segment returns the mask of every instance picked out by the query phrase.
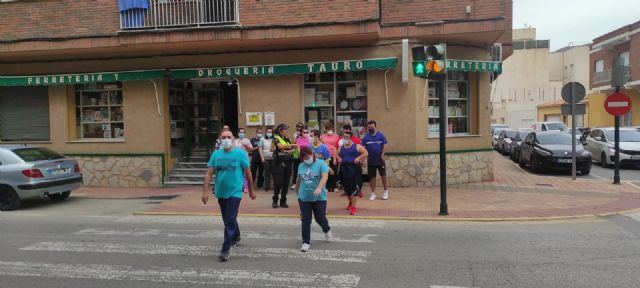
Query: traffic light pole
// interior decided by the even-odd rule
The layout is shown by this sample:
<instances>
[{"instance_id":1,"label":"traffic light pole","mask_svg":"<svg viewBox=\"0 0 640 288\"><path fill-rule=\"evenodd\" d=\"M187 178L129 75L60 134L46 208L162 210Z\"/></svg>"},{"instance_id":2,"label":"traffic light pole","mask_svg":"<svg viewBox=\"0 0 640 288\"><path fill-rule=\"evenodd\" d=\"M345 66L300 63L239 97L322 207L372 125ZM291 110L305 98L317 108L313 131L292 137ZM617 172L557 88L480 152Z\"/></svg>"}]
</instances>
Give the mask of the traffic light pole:
<instances>
[{"instance_id":1,"label":"traffic light pole","mask_svg":"<svg viewBox=\"0 0 640 288\"><path fill-rule=\"evenodd\" d=\"M435 88L439 104L439 141L440 179L440 193L441 199L439 216L445 216L449 215L448 211L447 196L447 188L446 173L447 169L446 152L446 138L448 129L445 93L446 81L446 73L443 78L435 81Z\"/></svg>"}]
</instances>

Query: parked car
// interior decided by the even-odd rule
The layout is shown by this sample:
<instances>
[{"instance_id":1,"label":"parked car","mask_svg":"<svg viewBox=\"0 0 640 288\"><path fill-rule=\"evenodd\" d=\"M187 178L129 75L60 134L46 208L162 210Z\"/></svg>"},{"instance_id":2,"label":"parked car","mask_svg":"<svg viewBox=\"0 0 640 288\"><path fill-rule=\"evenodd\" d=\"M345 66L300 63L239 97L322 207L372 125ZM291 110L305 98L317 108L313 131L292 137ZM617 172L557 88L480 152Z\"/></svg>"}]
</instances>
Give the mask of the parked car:
<instances>
[{"instance_id":1,"label":"parked car","mask_svg":"<svg viewBox=\"0 0 640 288\"><path fill-rule=\"evenodd\" d=\"M497 144L497 151L504 155L509 155L510 153L510 147L512 140L512 139L518 132L518 130L514 129L507 129L502 131L498 137Z\"/></svg>"},{"instance_id":2,"label":"parked car","mask_svg":"<svg viewBox=\"0 0 640 288\"><path fill-rule=\"evenodd\" d=\"M490 129L492 136L493 134L495 129L501 128L504 129L506 129L510 127L506 124L491 124L491 131Z\"/></svg>"},{"instance_id":3,"label":"parked car","mask_svg":"<svg viewBox=\"0 0 640 288\"><path fill-rule=\"evenodd\" d=\"M492 147L497 150L498 146L498 138L501 132L507 129L505 128L497 128L493 130L492 137Z\"/></svg>"},{"instance_id":4,"label":"parked car","mask_svg":"<svg viewBox=\"0 0 640 288\"><path fill-rule=\"evenodd\" d=\"M592 163L591 153L583 148L583 146L565 132L553 131L548 131L544 132L538 131L530 133L521 144L519 162L520 166L524 167L529 163L533 172L562 170L565 171L571 171L572 167L572 141L576 142L576 166L583 176L590 174Z\"/></svg>"},{"instance_id":5,"label":"parked car","mask_svg":"<svg viewBox=\"0 0 640 288\"><path fill-rule=\"evenodd\" d=\"M82 183L82 175L77 161L66 157L46 148L38 147L0 145L0 210L5 211L19 208L22 200L44 196L48 196L51 200L63 200L69 197L71 191L80 187Z\"/></svg>"},{"instance_id":6,"label":"parked car","mask_svg":"<svg viewBox=\"0 0 640 288\"><path fill-rule=\"evenodd\" d=\"M567 130L567 126L562 122L534 122L531 126L530 128L536 131L565 131Z\"/></svg>"},{"instance_id":7,"label":"parked car","mask_svg":"<svg viewBox=\"0 0 640 288\"><path fill-rule=\"evenodd\" d=\"M597 128L591 129L591 132L587 138L585 148L592 153L594 160L597 160L604 167L614 164L615 147L614 128L608 127L610 128ZM640 131L633 128L620 128L620 164L631 164L640 165Z\"/></svg>"},{"instance_id":8,"label":"parked car","mask_svg":"<svg viewBox=\"0 0 640 288\"><path fill-rule=\"evenodd\" d=\"M526 138L529 133L533 132L533 130L529 129L518 129L518 133L511 139L510 148L509 148L511 153L510 154L511 159L515 162L518 162L520 153L520 149L522 141Z\"/></svg>"}]
</instances>

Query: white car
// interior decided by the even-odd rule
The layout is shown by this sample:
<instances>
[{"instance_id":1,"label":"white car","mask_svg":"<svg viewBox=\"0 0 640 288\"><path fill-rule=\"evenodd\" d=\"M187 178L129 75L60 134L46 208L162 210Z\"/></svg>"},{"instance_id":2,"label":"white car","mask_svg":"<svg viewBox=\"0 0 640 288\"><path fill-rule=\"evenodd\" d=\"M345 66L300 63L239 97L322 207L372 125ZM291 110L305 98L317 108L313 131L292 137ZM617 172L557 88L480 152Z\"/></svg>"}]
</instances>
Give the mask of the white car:
<instances>
[{"instance_id":1,"label":"white car","mask_svg":"<svg viewBox=\"0 0 640 288\"><path fill-rule=\"evenodd\" d=\"M567 126L562 122L535 122L529 127L535 131L565 131L567 130Z\"/></svg>"},{"instance_id":2,"label":"white car","mask_svg":"<svg viewBox=\"0 0 640 288\"><path fill-rule=\"evenodd\" d=\"M593 128L586 140L585 149L591 152L593 159L599 161L602 166L605 167L614 164L615 147L614 138L614 128ZM640 165L640 131L632 128L620 128L620 164L631 164Z\"/></svg>"}]
</instances>

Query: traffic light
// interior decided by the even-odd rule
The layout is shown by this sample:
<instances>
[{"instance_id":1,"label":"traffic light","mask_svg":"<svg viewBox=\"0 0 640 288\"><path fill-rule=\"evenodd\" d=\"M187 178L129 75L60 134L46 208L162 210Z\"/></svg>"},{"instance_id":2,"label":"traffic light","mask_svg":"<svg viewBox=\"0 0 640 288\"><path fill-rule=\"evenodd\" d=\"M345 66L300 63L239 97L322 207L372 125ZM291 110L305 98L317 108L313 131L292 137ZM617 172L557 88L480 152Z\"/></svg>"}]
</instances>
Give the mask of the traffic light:
<instances>
[{"instance_id":1,"label":"traffic light","mask_svg":"<svg viewBox=\"0 0 640 288\"><path fill-rule=\"evenodd\" d=\"M426 78L426 59L425 48L424 46L420 46L418 47L413 47L412 50L412 56L413 60L412 62L413 72L414 76L424 78Z\"/></svg>"},{"instance_id":2,"label":"traffic light","mask_svg":"<svg viewBox=\"0 0 640 288\"><path fill-rule=\"evenodd\" d=\"M439 44L427 46L426 53L429 58L426 65L427 74L427 78L432 79L439 79L446 76L446 44Z\"/></svg>"}]
</instances>

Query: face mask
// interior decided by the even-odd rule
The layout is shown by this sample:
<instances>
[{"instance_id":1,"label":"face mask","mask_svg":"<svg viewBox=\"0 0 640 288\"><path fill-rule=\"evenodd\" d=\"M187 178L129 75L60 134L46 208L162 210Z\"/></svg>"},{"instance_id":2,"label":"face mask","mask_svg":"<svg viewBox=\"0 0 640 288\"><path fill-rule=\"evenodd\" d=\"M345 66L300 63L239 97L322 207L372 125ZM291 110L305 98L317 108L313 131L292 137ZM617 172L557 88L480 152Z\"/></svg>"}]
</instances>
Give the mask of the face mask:
<instances>
[{"instance_id":1,"label":"face mask","mask_svg":"<svg viewBox=\"0 0 640 288\"><path fill-rule=\"evenodd\" d=\"M264 134L257 134L257 138L261 138L264 137Z\"/></svg>"},{"instance_id":2,"label":"face mask","mask_svg":"<svg viewBox=\"0 0 640 288\"><path fill-rule=\"evenodd\" d=\"M244 138L246 134L241 132L241 133L238 134L239 138L243 139Z\"/></svg>"},{"instance_id":3,"label":"face mask","mask_svg":"<svg viewBox=\"0 0 640 288\"><path fill-rule=\"evenodd\" d=\"M327 133L329 136L333 135L333 131L332 130L328 130L330 131L327 131Z\"/></svg>"},{"instance_id":4,"label":"face mask","mask_svg":"<svg viewBox=\"0 0 640 288\"><path fill-rule=\"evenodd\" d=\"M375 128L368 128L368 130L370 134L374 134L375 132Z\"/></svg>"},{"instance_id":5,"label":"face mask","mask_svg":"<svg viewBox=\"0 0 640 288\"><path fill-rule=\"evenodd\" d=\"M273 135L272 133L268 133L266 134L267 138L271 138Z\"/></svg>"},{"instance_id":6,"label":"face mask","mask_svg":"<svg viewBox=\"0 0 640 288\"><path fill-rule=\"evenodd\" d=\"M224 149L228 149L232 147L233 143L232 139L222 139L221 143L221 147Z\"/></svg>"},{"instance_id":7,"label":"face mask","mask_svg":"<svg viewBox=\"0 0 640 288\"><path fill-rule=\"evenodd\" d=\"M352 142L353 141L349 139L347 140L343 140L344 145L350 145Z\"/></svg>"},{"instance_id":8,"label":"face mask","mask_svg":"<svg viewBox=\"0 0 640 288\"><path fill-rule=\"evenodd\" d=\"M304 160L304 162L306 165L310 165L313 164L314 161L312 157L309 158Z\"/></svg>"}]
</instances>

